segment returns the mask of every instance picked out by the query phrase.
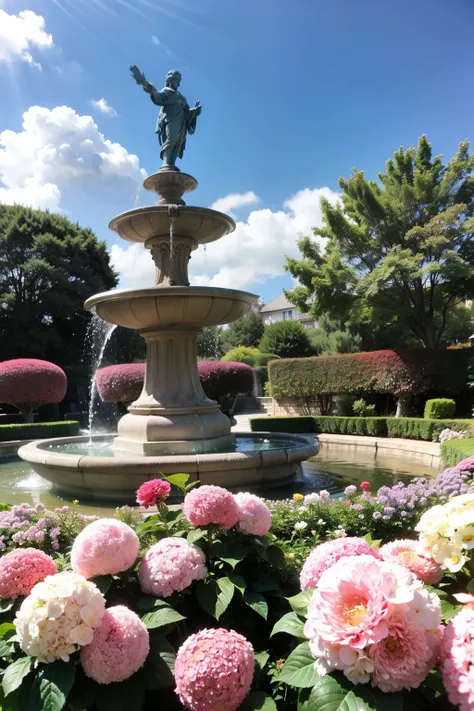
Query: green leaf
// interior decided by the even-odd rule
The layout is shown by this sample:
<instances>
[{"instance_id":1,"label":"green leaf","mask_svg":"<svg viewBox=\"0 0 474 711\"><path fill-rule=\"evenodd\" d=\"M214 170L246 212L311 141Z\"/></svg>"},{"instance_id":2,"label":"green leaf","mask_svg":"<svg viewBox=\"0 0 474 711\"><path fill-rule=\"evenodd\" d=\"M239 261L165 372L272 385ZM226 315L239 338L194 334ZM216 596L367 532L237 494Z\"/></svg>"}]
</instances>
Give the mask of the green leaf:
<instances>
[{"instance_id":1,"label":"green leaf","mask_svg":"<svg viewBox=\"0 0 474 711\"><path fill-rule=\"evenodd\" d=\"M7 696L12 692L19 688L24 677L30 672L33 662L33 658L28 656L29 657L22 657L8 666L3 676L2 682L2 686L5 696Z\"/></svg>"},{"instance_id":2,"label":"green leaf","mask_svg":"<svg viewBox=\"0 0 474 711\"><path fill-rule=\"evenodd\" d=\"M219 619L228 607L233 597L235 588L232 582L226 576L217 580L217 584L219 591L217 596L216 609L216 619L220 620Z\"/></svg>"},{"instance_id":3,"label":"green leaf","mask_svg":"<svg viewBox=\"0 0 474 711\"><path fill-rule=\"evenodd\" d=\"M141 612L145 612L156 608L169 606L167 605L169 604L160 599L152 596L142 596L137 600L136 605L136 609Z\"/></svg>"},{"instance_id":4,"label":"green leaf","mask_svg":"<svg viewBox=\"0 0 474 711\"><path fill-rule=\"evenodd\" d=\"M279 583L269 576L263 574L253 581L250 586L254 591L262 593L267 592L278 592L282 590Z\"/></svg>"},{"instance_id":5,"label":"green leaf","mask_svg":"<svg viewBox=\"0 0 474 711\"><path fill-rule=\"evenodd\" d=\"M145 664L145 669L147 681L147 688L156 690L174 686L174 667L176 655L173 648L166 638L162 635L154 633L150 635L150 651Z\"/></svg>"},{"instance_id":6,"label":"green leaf","mask_svg":"<svg viewBox=\"0 0 474 711\"><path fill-rule=\"evenodd\" d=\"M268 605L264 597L259 593L254 592L246 590L243 596L243 599L246 605L247 605L258 614L266 620L268 615Z\"/></svg>"},{"instance_id":7,"label":"green leaf","mask_svg":"<svg viewBox=\"0 0 474 711\"><path fill-rule=\"evenodd\" d=\"M190 475L183 473L172 474L172 475L162 477L172 485L181 490L182 490L183 492L190 477Z\"/></svg>"},{"instance_id":8,"label":"green leaf","mask_svg":"<svg viewBox=\"0 0 474 711\"><path fill-rule=\"evenodd\" d=\"M12 653L14 648L14 644L10 639L16 635L16 629L14 624L10 623L4 623L0 625L0 657L9 657Z\"/></svg>"},{"instance_id":9,"label":"green leaf","mask_svg":"<svg viewBox=\"0 0 474 711\"><path fill-rule=\"evenodd\" d=\"M244 577L234 572L233 572L228 575L229 580L233 583L234 587L243 595L245 591L246 587L246 582Z\"/></svg>"},{"instance_id":10,"label":"green leaf","mask_svg":"<svg viewBox=\"0 0 474 711\"><path fill-rule=\"evenodd\" d=\"M73 662L66 663L62 661L58 661L51 664L41 664L38 668L33 683L30 698L30 711L61 711L66 702L67 697L73 686L75 674L75 667Z\"/></svg>"},{"instance_id":11,"label":"green leaf","mask_svg":"<svg viewBox=\"0 0 474 711\"><path fill-rule=\"evenodd\" d=\"M238 707L237 711L277 711L277 706L271 697L262 691L252 691L246 698L242 704Z\"/></svg>"},{"instance_id":12,"label":"green leaf","mask_svg":"<svg viewBox=\"0 0 474 711\"><path fill-rule=\"evenodd\" d=\"M276 680L298 688L308 688L313 686L320 678L315 669L315 660L310 651L308 642L304 642L296 647L291 653L285 662L280 674Z\"/></svg>"},{"instance_id":13,"label":"green leaf","mask_svg":"<svg viewBox=\"0 0 474 711\"><path fill-rule=\"evenodd\" d=\"M183 620L186 618L169 605L166 602L164 605L150 612L144 614L141 618L147 629L156 629L170 624L174 624Z\"/></svg>"},{"instance_id":14,"label":"green leaf","mask_svg":"<svg viewBox=\"0 0 474 711\"><path fill-rule=\"evenodd\" d=\"M469 593L474 594L474 579L467 584L467 589Z\"/></svg>"},{"instance_id":15,"label":"green leaf","mask_svg":"<svg viewBox=\"0 0 474 711\"><path fill-rule=\"evenodd\" d=\"M237 543L231 543L225 544L220 541L216 541L212 546L212 555L229 564L233 568L246 557L248 552L245 547Z\"/></svg>"},{"instance_id":16,"label":"green leaf","mask_svg":"<svg viewBox=\"0 0 474 711\"><path fill-rule=\"evenodd\" d=\"M103 595L106 595L109 590L112 583L113 579L111 575L101 575L103 576L98 576L91 579L90 578L90 582L94 583L98 588Z\"/></svg>"},{"instance_id":17,"label":"green leaf","mask_svg":"<svg viewBox=\"0 0 474 711\"><path fill-rule=\"evenodd\" d=\"M258 669L263 670L263 669L267 663L270 657L270 655L268 652L264 651L265 652L255 653L254 656L255 662Z\"/></svg>"},{"instance_id":18,"label":"green leaf","mask_svg":"<svg viewBox=\"0 0 474 711\"><path fill-rule=\"evenodd\" d=\"M267 558L270 564L278 569L281 569L285 562L284 553L281 548L277 545L272 545L267 548L266 554L267 552Z\"/></svg>"},{"instance_id":19,"label":"green leaf","mask_svg":"<svg viewBox=\"0 0 474 711\"><path fill-rule=\"evenodd\" d=\"M16 601L6 598L1 598L0 601L0 614L7 612L11 610L15 602Z\"/></svg>"},{"instance_id":20,"label":"green leaf","mask_svg":"<svg viewBox=\"0 0 474 711\"><path fill-rule=\"evenodd\" d=\"M297 707L298 711L403 711L403 695L396 693L387 694L363 685L353 686L339 673L319 677L312 689L305 689L301 691Z\"/></svg>"},{"instance_id":21,"label":"green leaf","mask_svg":"<svg viewBox=\"0 0 474 711\"><path fill-rule=\"evenodd\" d=\"M453 604L447 601L448 600L441 599L441 612L443 621L447 622L453 618L459 611L463 606L459 604Z\"/></svg>"},{"instance_id":22,"label":"green leaf","mask_svg":"<svg viewBox=\"0 0 474 711\"><path fill-rule=\"evenodd\" d=\"M284 632L298 638L304 638L304 622L297 616L295 612L290 612L279 619L273 628L270 637L280 632Z\"/></svg>"},{"instance_id":23,"label":"green leaf","mask_svg":"<svg viewBox=\"0 0 474 711\"><path fill-rule=\"evenodd\" d=\"M294 596L287 599L294 612L298 615L305 617L307 616L308 605L314 591L311 589L305 590Z\"/></svg>"},{"instance_id":24,"label":"green leaf","mask_svg":"<svg viewBox=\"0 0 474 711\"><path fill-rule=\"evenodd\" d=\"M216 581L211 579L207 581L200 581L196 588L196 597L199 605L206 613L216 618L216 611L217 599L219 591Z\"/></svg>"},{"instance_id":25,"label":"green leaf","mask_svg":"<svg viewBox=\"0 0 474 711\"><path fill-rule=\"evenodd\" d=\"M195 529L190 531L187 535L187 542L191 544L195 543L199 540L205 537L206 533L203 529L197 528Z\"/></svg>"}]
</instances>

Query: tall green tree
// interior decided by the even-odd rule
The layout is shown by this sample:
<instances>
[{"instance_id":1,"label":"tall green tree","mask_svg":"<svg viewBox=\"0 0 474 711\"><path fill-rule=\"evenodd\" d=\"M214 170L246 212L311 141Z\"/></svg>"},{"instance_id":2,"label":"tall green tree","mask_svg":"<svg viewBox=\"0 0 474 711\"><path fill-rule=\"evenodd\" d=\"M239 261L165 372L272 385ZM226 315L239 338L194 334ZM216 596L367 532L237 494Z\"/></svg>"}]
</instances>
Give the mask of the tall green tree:
<instances>
[{"instance_id":1,"label":"tall green tree","mask_svg":"<svg viewBox=\"0 0 474 711\"><path fill-rule=\"evenodd\" d=\"M224 342L223 331L220 327L214 326L204 328L197 338L197 356L204 359L218 359L224 354Z\"/></svg>"},{"instance_id":2,"label":"tall green tree","mask_svg":"<svg viewBox=\"0 0 474 711\"><path fill-rule=\"evenodd\" d=\"M316 318L326 313L330 318L353 320L363 314L375 323L403 323L423 347L432 348L441 346L450 312L474 294L474 156L470 156L468 142L460 143L456 156L445 166L441 156L432 157L431 145L423 134L416 148L400 149L387 161L385 172L378 175L379 182L366 180L362 171L356 171L347 179L340 178L341 201L334 205L322 198L323 227L313 229L314 235L327 240L324 251L314 239L306 236L297 242L303 259L287 258L286 268L301 284L286 295L302 312L310 310Z\"/></svg>"},{"instance_id":3,"label":"tall green tree","mask_svg":"<svg viewBox=\"0 0 474 711\"><path fill-rule=\"evenodd\" d=\"M224 342L226 351L239 346L252 347L257 347L262 337L264 329L264 325L260 313L251 310L248 314L229 325L228 329L224 330Z\"/></svg>"},{"instance_id":4,"label":"tall green tree","mask_svg":"<svg viewBox=\"0 0 474 711\"><path fill-rule=\"evenodd\" d=\"M64 366L78 363L81 359L85 334L90 315L84 311L83 303L90 295L117 286L117 276L111 267L105 242L99 241L91 230L72 223L66 217L17 205L0 205L0 358L39 357Z\"/></svg>"}]
</instances>

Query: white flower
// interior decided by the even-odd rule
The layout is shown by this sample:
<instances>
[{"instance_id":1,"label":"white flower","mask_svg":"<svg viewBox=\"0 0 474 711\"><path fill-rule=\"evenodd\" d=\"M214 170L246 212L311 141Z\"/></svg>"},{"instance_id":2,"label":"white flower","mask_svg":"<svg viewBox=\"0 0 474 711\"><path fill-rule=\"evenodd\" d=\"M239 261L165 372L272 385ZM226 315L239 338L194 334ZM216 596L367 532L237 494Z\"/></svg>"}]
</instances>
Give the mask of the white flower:
<instances>
[{"instance_id":1,"label":"white flower","mask_svg":"<svg viewBox=\"0 0 474 711\"><path fill-rule=\"evenodd\" d=\"M300 521L296 523L295 522L294 529L297 531L302 531L306 529L308 525L308 523L304 521Z\"/></svg>"},{"instance_id":2,"label":"white flower","mask_svg":"<svg viewBox=\"0 0 474 711\"><path fill-rule=\"evenodd\" d=\"M306 495L304 499L304 504L307 506L318 503L320 500L320 496L318 493L314 492L313 493Z\"/></svg>"},{"instance_id":3,"label":"white flower","mask_svg":"<svg viewBox=\"0 0 474 711\"><path fill-rule=\"evenodd\" d=\"M347 496L351 496L355 495L357 491L357 487L354 485L350 485L345 488L344 493Z\"/></svg>"},{"instance_id":4,"label":"white flower","mask_svg":"<svg viewBox=\"0 0 474 711\"><path fill-rule=\"evenodd\" d=\"M320 499L325 500L327 500L330 496L329 492L326 490L321 490L319 493L319 495Z\"/></svg>"},{"instance_id":5,"label":"white flower","mask_svg":"<svg viewBox=\"0 0 474 711\"><path fill-rule=\"evenodd\" d=\"M409 606L406 614L407 618L412 624L420 625L427 630L435 630L441 623L441 607L439 597L435 594L430 592L425 589L419 589L414 591L413 599Z\"/></svg>"},{"instance_id":6,"label":"white flower","mask_svg":"<svg viewBox=\"0 0 474 711\"><path fill-rule=\"evenodd\" d=\"M346 530L341 527L337 527L339 528L334 532L335 538L342 538L347 536Z\"/></svg>"},{"instance_id":7,"label":"white flower","mask_svg":"<svg viewBox=\"0 0 474 711\"><path fill-rule=\"evenodd\" d=\"M431 534L438 533L441 527L443 527L446 521L446 511L443 505L437 505L425 512L421 517L415 529L417 531L427 534Z\"/></svg>"},{"instance_id":8,"label":"white flower","mask_svg":"<svg viewBox=\"0 0 474 711\"><path fill-rule=\"evenodd\" d=\"M46 578L43 582L36 585L25 599L17 613L15 622L18 640L23 651L44 663L51 663L59 659L67 662L69 658L79 647L91 643L95 629L100 625L105 609L105 600L98 588L82 576L72 572L63 572Z\"/></svg>"},{"instance_id":9,"label":"white flower","mask_svg":"<svg viewBox=\"0 0 474 711\"><path fill-rule=\"evenodd\" d=\"M469 558L463 555L461 548L448 541L441 541L433 546L432 555L435 561L451 572L457 572L462 569L462 568Z\"/></svg>"},{"instance_id":10,"label":"white flower","mask_svg":"<svg viewBox=\"0 0 474 711\"><path fill-rule=\"evenodd\" d=\"M325 525L325 521L324 520L320 518L317 522L317 525Z\"/></svg>"}]
</instances>

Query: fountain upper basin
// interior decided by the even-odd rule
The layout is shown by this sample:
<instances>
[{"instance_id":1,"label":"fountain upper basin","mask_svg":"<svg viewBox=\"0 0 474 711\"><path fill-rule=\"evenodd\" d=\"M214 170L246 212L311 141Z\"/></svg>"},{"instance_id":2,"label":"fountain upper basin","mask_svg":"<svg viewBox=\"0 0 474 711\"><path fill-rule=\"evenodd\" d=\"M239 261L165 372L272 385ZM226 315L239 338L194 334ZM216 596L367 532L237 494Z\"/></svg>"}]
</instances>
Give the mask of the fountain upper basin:
<instances>
[{"instance_id":1,"label":"fountain upper basin","mask_svg":"<svg viewBox=\"0 0 474 711\"><path fill-rule=\"evenodd\" d=\"M126 289L109 291L91 297L85 303L85 309L95 311L100 318L107 322L128 328L141 330L159 327L176 326L184 330L188 327L199 328L226 324L243 317L258 300L256 295L241 291L220 288L175 286L138 289Z\"/></svg>"},{"instance_id":2,"label":"fountain upper basin","mask_svg":"<svg viewBox=\"0 0 474 711\"><path fill-rule=\"evenodd\" d=\"M191 238L197 245L213 242L234 231L235 223L231 218L223 213L207 208L188 206L179 206L179 212L175 219L175 233L181 237ZM156 205L134 209L120 214L109 223L109 227L127 241L143 243L150 239L162 236L169 235L170 223L168 205Z\"/></svg>"}]
</instances>

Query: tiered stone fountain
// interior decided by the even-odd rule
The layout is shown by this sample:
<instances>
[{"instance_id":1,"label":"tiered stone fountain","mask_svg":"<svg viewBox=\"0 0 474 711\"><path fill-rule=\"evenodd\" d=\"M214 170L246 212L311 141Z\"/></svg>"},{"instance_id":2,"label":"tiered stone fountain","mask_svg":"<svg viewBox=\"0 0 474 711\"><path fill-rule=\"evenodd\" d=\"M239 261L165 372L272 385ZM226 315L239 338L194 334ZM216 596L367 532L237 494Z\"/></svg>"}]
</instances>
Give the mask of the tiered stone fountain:
<instances>
[{"instance_id":1,"label":"tiered stone fountain","mask_svg":"<svg viewBox=\"0 0 474 711\"><path fill-rule=\"evenodd\" d=\"M186 205L182 196L198 187L195 178L166 165L145 180L144 187L160 196L156 205L130 210L112 220L109 226L125 240L144 244L150 251L156 266L155 286L149 288L116 290L99 294L87 300L84 307L109 323L138 330L147 343L146 375L142 393L119 422L118 435L109 443L100 441L91 448L86 438L66 438L33 442L22 447L19 453L40 475L53 482L58 489L76 498L92 498L133 502L135 491L141 483L165 473L185 472L205 484L217 484L233 488L247 488L280 483L297 473L302 461L316 454L319 448L318 442L294 435L264 434L231 434L229 418L220 411L218 404L205 396L197 371L196 339L203 327L227 324L245 315L257 300L255 294L229 289L189 286L188 265L192 252L201 245L217 240L236 229L230 216L211 209Z\"/></svg>"}]
</instances>

